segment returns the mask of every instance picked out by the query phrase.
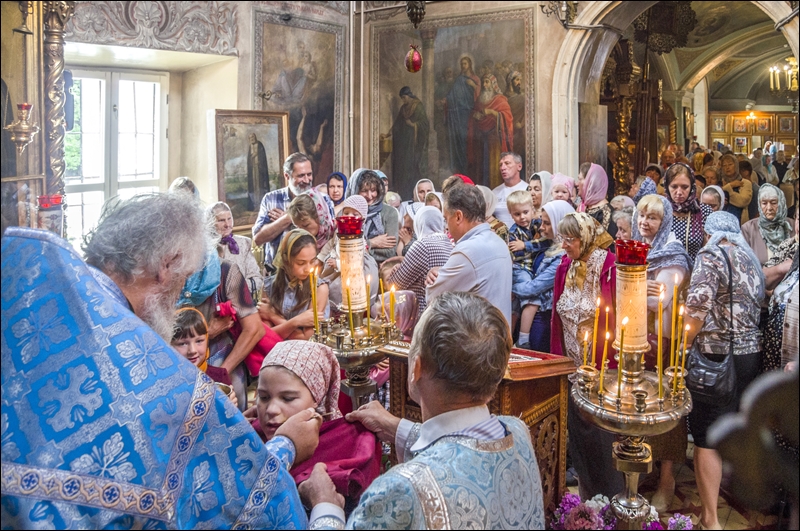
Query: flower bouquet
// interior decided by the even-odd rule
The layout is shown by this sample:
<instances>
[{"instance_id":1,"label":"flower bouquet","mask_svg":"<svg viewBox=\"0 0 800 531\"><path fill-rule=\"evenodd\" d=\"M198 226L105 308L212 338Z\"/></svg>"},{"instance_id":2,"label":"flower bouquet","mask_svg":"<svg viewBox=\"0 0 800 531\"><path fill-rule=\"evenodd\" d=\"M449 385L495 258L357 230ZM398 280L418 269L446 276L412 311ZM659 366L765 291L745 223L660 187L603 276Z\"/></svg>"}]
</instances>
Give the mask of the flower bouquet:
<instances>
[{"instance_id":1,"label":"flower bouquet","mask_svg":"<svg viewBox=\"0 0 800 531\"><path fill-rule=\"evenodd\" d=\"M601 529L606 530L615 529L617 521L614 515L608 498L599 494L583 503L578 495L566 492L554 514L551 523L551 528L555 530L566 530ZM667 530L692 530L692 523L690 517L676 513L669 519ZM664 529L660 522L658 512L651 506L650 513L645 520L642 527L643 530L657 530Z\"/></svg>"}]
</instances>

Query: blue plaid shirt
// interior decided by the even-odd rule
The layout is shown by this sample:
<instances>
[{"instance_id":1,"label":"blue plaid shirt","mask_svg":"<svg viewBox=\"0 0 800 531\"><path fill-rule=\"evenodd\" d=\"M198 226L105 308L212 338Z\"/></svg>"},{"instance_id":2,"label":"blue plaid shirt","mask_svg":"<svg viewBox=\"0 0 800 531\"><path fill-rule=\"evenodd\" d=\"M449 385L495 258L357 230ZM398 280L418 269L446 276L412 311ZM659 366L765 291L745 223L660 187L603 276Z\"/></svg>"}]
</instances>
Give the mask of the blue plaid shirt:
<instances>
[{"instance_id":1,"label":"blue plaid shirt","mask_svg":"<svg viewBox=\"0 0 800 531\"><path fill-rule=\"evenodd\" d=\"M288 186L265 194L261 202L258 218L252 229L252 233L254 237L264 225L271 223L268 213L272 209L277 208L286 211L291 201ZM264 259L265 263L272 264L274 258L277 253L278 247L282 239L283 232L274 239L268 242L264 245L265 252Z\"/></svg>"}]
</instances>

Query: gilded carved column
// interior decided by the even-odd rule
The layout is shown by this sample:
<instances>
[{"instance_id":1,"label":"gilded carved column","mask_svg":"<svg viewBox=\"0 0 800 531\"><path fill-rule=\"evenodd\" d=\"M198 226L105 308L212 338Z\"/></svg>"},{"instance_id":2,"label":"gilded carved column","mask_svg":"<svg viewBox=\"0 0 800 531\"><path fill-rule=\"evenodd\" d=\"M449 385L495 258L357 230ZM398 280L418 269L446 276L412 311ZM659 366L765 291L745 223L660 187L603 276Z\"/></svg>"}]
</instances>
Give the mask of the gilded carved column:
<instances>
[{"instance_id":1,"label":"gilded carved column","mask_svg":"<svg viewBox=\"0 0 800 531\"><path fill-rule=\"evenodd\" d=\"M626 194L632 185L628 178L629 172L629 148L630 124L634 99L629 97L619 97L617 105L617 112L616 116L617 128L617 143L618 147L617 160L614 167L615 195Z\"/></svg>"},{"instance_id":2,"label":"gilded carved column","mask_svg":"<svg viewBox=\"0 0 800 531\"><path fill-rule=\"evenodd\" d=\"M64 68L64 45L65 25L74 13L75 1L43 1L42 11L44 30L44 61L45 79L44 88L45 116L44 129L47 160L46 169L47 189L50 194L64 194L64 186L65 154L64 150L65 134L65 116L64 112L65 96L63 72Z\"/></svg>"}]
</instances>

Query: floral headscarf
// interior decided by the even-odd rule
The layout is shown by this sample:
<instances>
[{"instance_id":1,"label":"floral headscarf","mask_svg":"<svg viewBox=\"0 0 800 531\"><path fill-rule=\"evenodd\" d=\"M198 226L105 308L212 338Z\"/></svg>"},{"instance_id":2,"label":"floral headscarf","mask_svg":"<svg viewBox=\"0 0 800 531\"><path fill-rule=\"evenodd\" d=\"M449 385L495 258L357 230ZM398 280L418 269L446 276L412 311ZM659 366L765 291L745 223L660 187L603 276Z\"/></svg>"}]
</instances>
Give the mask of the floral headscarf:
<instances>
[{"instance_id":1,"label":"floral headscarf","mask_svg":"<svg viewBox=\"0 0 800 531\"><path fill-rule=\"evenodd\" d=\"M644 196L652 194L657 194L657 186L653 180L647 177L641 184L639 189L633 198L634 204L638 204L639 200L643 198Z\"/></svg>"},{"instance_id":2,"label":"floral headscarf","mask_svg":"<svg viewBox=\"0 0 800 531\"><path fill-rule=\"evenodd\" d=\"M588 258L594 250L600 247L597 240L599 235L603 234L607 235L598 221L590 215L583 212L568 213L564 218L571 216L575 218L579 225L580 229L580 254L581 258ZM585 280L586 272L586 260L576 259L571 262L570 267L567 273L566 283L567 287L573 288L582 289Z\"/></svg>"},{"instance_id":3,"label":"floral headscarf","mask_svg":"<svg viewBox=\"0 0 800 531\"><path fill-rule=\"evenodd\" d=\"M771 252L775 253L782 242L790 237L792 230L790 223L786 220L787 214L785 195L778 187L768 183L760 185L758 199L759 219L758 223L760 232L767 246ZM768 220L764 214L761 204L761 198L771 194L778 198L778 210L773 220Z\"/></svg>"},{"instance_id":4,"label":"floral headscarf","mask_svg":"<svg viewBox=\"0 0 800 531\"><path fill-rule=\"evenodd\" d=\"M340 368L338 360L331 349L323 344L306 341L294 340L288 340L277 344L264 359L260 370L272 366L284 367L293 373L306 385L317 404L321 414L333 413L332 418L338 418L342 416L338 406L338 401L340 390Z\"/></svg>"},{"instance_id":5,"label":"floral headscarf","mask_svg":"<svg viewBox=\"0 0 800 531\"><path fill-rule=\"evenodd\" d=\"M318 252L334 236L336 229L334 207L333 202L328 195L322 193L312 188L303 194L309 196L314 202L319 227L317 235L315 235L317 248Z\"/></svg>"},{"instance_id":6,"label":"floral headscarf","mask_svg":"<svg viewBox=\"0 0 800 531\"><path fill-rule=\"evenodd\" d=\"M584 180L583 187L583 194L582 201L579 207L579 212L584 212L587 208L592 207L606 198L608 189L608 178L604 169L599 165L592 163Z\"/></svg>"},{"instance_id":7,"label":"floral headscarf","mask_svg":"<svg viewBox=\"0 0 800 531\"><path fill-rule=\"evenodd\" d=\"M704 230L711 237L702 249L712 248L724 239L730 243L737 246L749 256L760 280L759 292L757 296L759 300L763 299L765 291L765 280L761 264L753 251L742 235L740 226L737 217L727 212L719 211L709 215L706 221Z\"/></svg>"},{"instance_id":8,"label":"floral headscarf","mask_svg":"<svg viewBox=\"0 0 800 531\"><path fill-rule=\"evenodd\" d=\"M668 240L672 232L673 212L670 202L662 196L658 196L662 202L664 213L659 229L653 239L647 258L650 269L659 269L671 266L678 266L684 268L687 272L692 270L692 261L682 244L676 239ZM632 219L632 239L639 241L645 241L638 229L638 219L639 211L635 209Z\"/></svg>"}]
</instances>

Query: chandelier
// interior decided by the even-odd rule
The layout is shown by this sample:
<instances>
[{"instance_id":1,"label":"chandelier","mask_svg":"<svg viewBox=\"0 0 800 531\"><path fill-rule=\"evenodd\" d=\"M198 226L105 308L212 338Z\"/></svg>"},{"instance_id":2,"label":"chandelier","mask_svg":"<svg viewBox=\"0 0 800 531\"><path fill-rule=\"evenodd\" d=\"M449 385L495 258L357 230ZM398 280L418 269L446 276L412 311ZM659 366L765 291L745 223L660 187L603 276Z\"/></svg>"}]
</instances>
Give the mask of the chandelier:
<instances>
[{"instance_id":1,"label":"chandelier","mask_svg":"<svg viewBox=\"0 0 800 531\"><path fill-rule=\"evenodd\" d=\"M788 103L792 105L792 109L795 114L798 110L798 62L794 57L790 57L785 60L786 62L782 67L778 65L770 67L770 92L774 96L787 98Z\"/></svg>"}]
</instances>

